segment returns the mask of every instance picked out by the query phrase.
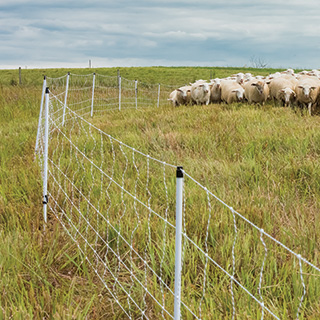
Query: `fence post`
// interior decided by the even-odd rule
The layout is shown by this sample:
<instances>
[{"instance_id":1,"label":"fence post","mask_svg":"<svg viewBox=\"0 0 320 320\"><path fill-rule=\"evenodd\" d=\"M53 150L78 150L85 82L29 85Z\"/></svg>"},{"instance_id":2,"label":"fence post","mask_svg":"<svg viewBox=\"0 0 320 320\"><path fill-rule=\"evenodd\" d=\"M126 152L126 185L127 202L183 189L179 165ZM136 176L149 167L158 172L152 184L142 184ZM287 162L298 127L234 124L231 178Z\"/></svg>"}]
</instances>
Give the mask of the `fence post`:
<instances>
[{"instance_id":1,"label":"fence post","mask_svg":"<svg viewBox=\"0 0 320 320\"><path fill-rule=\"evenodd\" d=\"M68 92L69 82L70 72L68 72L66 82L66 89L64 103L63 116L62 125L64 125L65 119L65 114L67 103L67 98Z\"/></svg>"},{"instance_id":2,"label":"fence post","mask_svg":"<svg viewBox=\"0 0 320 320\"><path fill-rule=\"evenodd\" d=\"M35 153L37 153L39 145L40 131L41 124L42 120L42 115L44 100L46 88L46 76L44 76L43 86L42 91L41 102L40 107L40 111L38 125L37 134L35 150Z\"/></svg>"},{"instance_id":3,"label":"fence post","mask_svg":"<svg viewBox=\"0 0 320 320\"><path fill-rule=\"evenodd\" d=\"M49 89L47 86L45 96L45 129L44 154L43 171L44 169L43 176L43 214L45 225L47 222L47 205L48 201L47 188L48 165L48 145L49 125Z\"/></svg>"},{"instance_id":4,"label":"fence post","mask_svg":"<svg viewBox=\"0 0 320 320\"><path fill-rule=\"evenodd\" d=\"M158 95L157 106L159 109L160 101L160 84L159 82L158 89Z\"/></svg>"},{"instance_id":5,"label":"fence post","mask_svg":"<svg viewBox=\"0 0 320 320\"><path fill-rule=\"evenodd\" d=\"M121 109L121 76L118 77L119 87L119 112Z\"/></svg>"},{"instance_id":6,"label":"fence post","mask_svg":"<svg viewBox=\"0 0 320 320\"><path fill-rule=\"evenodd\" d=\"M137 110L138 104L138 98L137 93L138 95L138 89L137 84L138 86L138 80L135 80L135 105Z\"/></svg>"},{"instance_id":7,"label":"fence post","mask_svg":"<svg viewBox=\"0 0 320 320\"><path fill-rule=\"evenodd\" d=\"M176 227L175 250L175 280L174 311L174 320L180 320L181 312L180 313L181 299L181 281L182 259L182 227L183 189L184 178L183 171L183 167L179 166L178 165L176 173Z\"/></svg>"},{"instance_id":8,"label":"fence post","mask_svg":"<svg viewBox=\"0 0 320 320\"><path fill-rule=\"evenodd\" d=\"M93 73L93 80L92 95L91 110L91 117L93 117L93 112L94 98L95 82L95 73Z\"/></svg>"},{"instance_id":9,"label":"fence post","mask_svg":"<svg viewBox=\"0 0 320 320\"><path fill-rule=\"evenodd\" d=\"M22 84L22 80L21 67L19 67L19 85L21 85Z\"/></svg>"}]
</instances>

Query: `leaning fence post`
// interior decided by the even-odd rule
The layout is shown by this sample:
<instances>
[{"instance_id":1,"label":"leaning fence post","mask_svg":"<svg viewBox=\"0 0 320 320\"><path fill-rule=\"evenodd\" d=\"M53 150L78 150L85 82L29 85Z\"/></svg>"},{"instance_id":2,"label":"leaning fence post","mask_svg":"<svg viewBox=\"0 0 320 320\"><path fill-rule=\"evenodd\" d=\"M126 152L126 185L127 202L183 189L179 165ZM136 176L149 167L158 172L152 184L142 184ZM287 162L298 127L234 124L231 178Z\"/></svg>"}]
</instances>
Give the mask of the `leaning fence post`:
<instances>
[{"instance_id":1,"label":"leaning fence post","mask_svg":"<svg viewBox=\"0 0 320 320\"><path fill-rule=\"evenodd\" d=\"M160 82L158 85L158 93L157 106L159 109L160 101Z\"/></svg>"},{"instance_id":2,"label":"leaning fence post","mask_svg":"<svg viewBox=\"0 0 320 320\"><path fill-rule=\"evenodd\" d=\"M135 80L135 105L137 110L138 104L138 98L137 93L138 95L138 89L137 84L138 86L138 82L139 81Z\"/></svg>"},{"instance_id":3,"label":"leaning fence post","mask_svg":"<svg viewBox=\"0 0 320 320\"><path fill-rule=\"evenodd\" d=\"M47 187L48 166L48 145L49 125L49 89L47 86L45 96L45 126L44 145L44 149L43 170L43 212L44 222L47 223L47 206L48 202Z\"/></svg>"},{"instance_id":4,"label":"leaning fence post","mask_svg":"<svg viewBox=\"0 0 320 320\"><path fill-rule=\"evenodd\" d=\"M68 92L69 82L70 72L68 72L66 82L66 87L65 96L64 103L63 116L62 125L64 125L65 119L65 114L67 103L67 98Z\"/></svg>"},{"instance_id":5,"label":"leaning fence post","mask_svg":"<svg viewBox=\"0 0 320 320\"><path fill-rule=\"evenodd\" d=\"M121 76L118 77L119 85L119 112L121 109Z\"/></svg>"},{"instance_id":6,"label":"leaning fence post","mask_svg":"<svg viewBox=\"0 0 320 320\"><path fill-rule=\"evenodd\" d=\"M92 94L91 109L91 117L93 117L93 112L94 98L95 82L95 73L93 73L93 81Z\"/></svg>"},{"instance_id":7,"label":"leaning fence post","mask_svg":"<svg viewBox=\"0 0 320 320\"><path fill-rule=\"evenodd\" d=\"M183 191L184 176L183 173L183 167L179 166L178 165L176 173L176 227L175 250L175 284L174 307L174 320L180 320L180 316L181 314L180 310L181 302L181 281L182 259L182 225Z\"/></svg>"},{"instance_id":8,"label":"leaning fence post","mask_svg":"<svg viewBox=\"0 0 320 320\"><path fill-rule=\"evenodd\" d=\"M35 153L37 153L39 145L40 127L41 127L42 117L43 107L45 94L46 88L46 76L44 76L43 86L42 91L41 102L40 107L40 111L38 125L37 134L35 150Z\"/></svg>"}]
</instances>

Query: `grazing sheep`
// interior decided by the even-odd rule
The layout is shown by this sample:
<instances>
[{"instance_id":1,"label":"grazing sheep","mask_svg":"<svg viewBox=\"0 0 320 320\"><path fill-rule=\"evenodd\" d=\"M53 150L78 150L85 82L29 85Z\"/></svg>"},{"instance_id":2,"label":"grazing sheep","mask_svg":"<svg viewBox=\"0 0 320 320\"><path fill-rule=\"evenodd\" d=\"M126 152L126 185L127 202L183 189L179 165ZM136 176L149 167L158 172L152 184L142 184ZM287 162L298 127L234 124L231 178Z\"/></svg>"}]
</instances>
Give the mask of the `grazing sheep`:
<instances>
[{"instance_id":1,"label":"grazing sheep","mask_svg":"<svg viewBox=\"0 0 320 320\"><path fill-rule=\"evenodd\" d=\"M254 79L254 80L249 81L244 84L245 94L245 96L249 103L258 103L263 105L267 99L269 94L269 88L265 81L259 80Z\"/></svg>"},{"instance_id":2,"label":"grazing sheep","mask_svg":"<svg viewBox=\"0 0 320 320\"><path fill-rule=\"evenodd\" d=\"M191 86L191 97L194 102L198 105L200 104L204 104L208 105L210 101L210 97L211 93L210 89L213 86L207 83L198 84L196 83Z\"/></svg>"},{"instance_id":3,"label":"grazing sheep","mask_svg":"<svg viewBox=\"0 0 320 320\"><path fill-rule=\"evenodd\" d=\"M296 96L295 89L297 84L297 80L291 76L290 77L294 79L289 79L281 77L272 80L269 85L270 92L270 96L271 98L280 102L285 106L289 106L294 104Z\"/></svg>"},{"instance_id":4,"label":"grazing sheep","mask_svg":"<svg viewBox=\"0 0 320 320\"><path fill-rule=\"evenodd\" d=\"M303 76L298 82L298 83L296 87L297 101L299 106L307 106L310 116L312 113L312 107L316 108L320 87L320 82L318 78L310 76Z\"/></svg>"},{"instance_id":5,"label":"grazing sheep","mask_svg":"<svg viewBox=\"0 0 320 320\"><path fill-rule=\"evenodd\" d=\"M226 80L221 82L221 100L229 104L236 102L242 101L244 98L244 89L238 82L229 80Z\"/></svg>"}]
</instances>

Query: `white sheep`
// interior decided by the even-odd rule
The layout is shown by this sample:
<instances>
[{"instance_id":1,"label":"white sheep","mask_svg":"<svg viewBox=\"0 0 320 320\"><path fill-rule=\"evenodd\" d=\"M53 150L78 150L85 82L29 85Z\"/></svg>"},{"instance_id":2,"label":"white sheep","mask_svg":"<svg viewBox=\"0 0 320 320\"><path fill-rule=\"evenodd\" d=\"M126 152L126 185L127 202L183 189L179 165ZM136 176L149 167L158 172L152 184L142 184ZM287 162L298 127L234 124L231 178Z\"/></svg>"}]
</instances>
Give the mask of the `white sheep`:
<instances>
[{"instance_id":1,"label":"white sheep","mask_svg":"<svg viewBox=\"0 0 320 320\"><path fill-rule=\"evenodd\" d=\"M244 80L244 74L240 72L231 76L233 76L233 81L234 79L237 83L242 84L243 84Z\"/></svg>"},{"instance_id":2,"label":"white sheep","mask_svg":"<svg viewBox=\"0 0 320 320\"><path fill-rule=\"evenodd\" d=\"M185 91L178 89L176 89L170 93L168 100L172 102L173 106L179 106L185 104L185 99L187 95Z\"/></svg>"},{"instance_id":3,"label":"white sheep","mask_svg":"<svg viewBox=\"0 0 320 320\"><path fill-rule=\"evenodd\" d=\"M244 82L246 82L252 80L253 76L251 73L245 73L244 76Z\"/></svg>"},{"instance_id":4,"label":"white sheep","mask_svg":"<svg viewBox=\"0 0 320 320\"><path fill-rule=\"evenodd\" d=\"M257 103L264 104L268 97L269 93L269 88L265 81L259 80L254 80L256 79L249 81L244 84L245 93L245 97L251 105L251 103Z\"/></svg>"},{"instance_id":5,"label":"white sheep","mask_svg":"<svg viewBox=\"0 0 320 320\"><path fill-rule=\"evenodd\" d=\"M298 105L302 106L307 106L310 116L312 113L312 107L316 107L317 102L319 94L320 86L320 82L318 78L317 77L307 76L303 76L298 82L296 88L297 99Z\"/></svg>"},{"instance_id":6,"label":"white sheep","mask_svg":"<svg viewBox=\"0 0 320 320\"><path fill-rule=\"evenodd\" d=\"M217 78L214 78L216 79L211 80L211 87L210 102L213 103L220 103L221 101L221 79Z\"/></svg>"},{"instance_id":7,"label":"white sheep","mask_svg":"<svg viewBox=\"0 0 320 320\"><path fill-rule=\"evenodd\" d=\"M270 97L273 99L278 101L282 103L286 106L293 105L295 101L296 95L295 89L297 84L297 80L294 77L290 76L293 79L287 79L287 77L284 78L282 77L277 78L272 80L269 85L270 93Z\"/></svg>"},{"instance_id":8,"label":"white sheep","mask_svg":"<svg viewBox=\"0 0 320 320\"><path fill-rule=\"evenodd\" d=\"M183 86L178 89L180 90L184 93L183 94L184 103L182 104L186 105L190 104L192 100L191 99L191 86Z\"/></svg>"},{"instance_id":9,"label":"white sheep","mask_svg":"<svg viewBox=\"0 0 320 320\"><path fill-rule=\"evenodd\" d=\"M196 83L191 86L191 97L194 102L198 105L200 104L204 104L208 105L210 101L210 97L211 93L210 88L211 90L212 85L207 83L202 83L200 84Z\"/></svg>"},{"instance_id":10,"label":"white sheep","mask_svg":"<svg viewBox=\"0 0 320 320\"><path fill-rule=\"evenodd\" d=\"M295 74L293 69L287 69L287 70L280 72L283 74L285 74L289 75L294 76Z\"/></svg>"},{"instance_id":11,"label":"white sheep","mask_svg":"<svg viewBox=\"0 0 320 320\"><path fill-rule=\"evenodd\" d=\"M229 104L236 102L242 101L244 97L244 89L237 81L227 80L226 80L221 82L221 100Z\"/></svg>"}]
</instances>

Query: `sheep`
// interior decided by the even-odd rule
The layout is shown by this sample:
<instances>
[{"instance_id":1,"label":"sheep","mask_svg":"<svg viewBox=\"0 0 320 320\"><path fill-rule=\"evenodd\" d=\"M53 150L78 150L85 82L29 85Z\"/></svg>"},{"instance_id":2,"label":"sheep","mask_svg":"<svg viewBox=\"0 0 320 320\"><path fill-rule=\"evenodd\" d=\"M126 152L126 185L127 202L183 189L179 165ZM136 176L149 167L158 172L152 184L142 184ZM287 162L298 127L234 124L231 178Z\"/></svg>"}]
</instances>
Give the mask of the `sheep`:
<instances>
[{"instance_id":1,"label":"sheep","mask_svg":"<svg viewBox=\"0 0 320 320\"><path fill-rule=\"evenodd\" d=\"M271 98L280 102L285 106L293 105L294 102L296 97L295 89L297 84L297 80L291 76L288 76L294 79L288 79L286 76L285 78L281 77L275 79L270 82L269 86L270 92L270 96Z\"/></svg>"},{"instance_id":2,"label":"sheep","mask_svg":"<svg viewBox=\"0 0 320 320\"><path fill-rule=\"evenodd\" d=\"M198 84L196 83L191 86L191 97L194 102L198 105L200 104L204 104L208 105L210 101L210 96L211 94L210 89L213 86L207 83Z\"/></svg>"},{"instance_id":3,"label":"sheep","mask_svg":"<svg viewBox=\"0 0 320 320\"><path fill-rule=\"evenodd\" d=\"M313 71L308 72L309 77L310 76L314 76L318 78L319 80L320 76L320 71L315 69L311 70Z\"/></svg>"},{"instance_id":4,"label":"sheep","mask_svg":"<svg viewBox=\"0 0 320 320\"><path fill-rule=\"evenodd\" d=\"M287 69L287 70L280 72L283 74L285 74L289 75L294 76L295 74L293 69Z\"/></svg>"},{"instance_id":5,"label":"sheep","mask_svg":"<svg viewBox=\"0 0 320 320\"><path fill-rule=\"evenodd\" d=\"M253 79L253 75L250 73L245 73L244 76L244 82L245 82L249 81Z\"/></svg>"},{"instance_id":6,"label":"sheep","mask_svg":"<svg viewBox=\"0 0 320 320\"><path fill-rule=\"evenodd\" d=\"M213 103L220 103L221 101L221 80L218 78L214 79L213 79L211 83L212 84L210 98L210 102Z\"/></svg>"},{"instance_id":7,"label":"sheep","mask_svg":"<svg viewBox=\"0 0 320 320\"><path fill-rule=\"evenodd\" d=\"M241 85L242 83L243 85L244 79L244 74L240 72L239 73L232 75L233 79L234 80Z\"/></svg>"},{"instance_id":8,"label":"sheep","mask_svg":"<svg viewBox=\"0 0 320 320\"><path fill-rule=\"evenodd\" d=\"M191 101L191 86L183 86L178 89L181 90L184 94L183 93L184 102L183 104L187 105L191 103L192 99Z\"/></svg>"},{"instance_id":9,"label":"sheep","mask_svg":"<svg viewBox=\"0 0 320 320\"><path fill-rule=\"evenodd\" d=\"M301 78L298 82L296 88L297 99L298 105L303 106L307 106L308 108L309 115L313 114L312 113L312 107L316 107L320 88L320 82L318 78L310 76L304 76L306 77L301 77Z\"/></svg>"},{"instance_id":10,"label":"sheep","mask_svg":"<svg viewBox=\"0 0 320 320\"><path fill-rule=\"evenodd\" d=\"M244 84L245 93L245 97L248 101L250 103L259 103L264 104L268 97L269 93L269 88L265 81L259 80L258 81L254 79L254 80L249 81Z\"/></svg>"},{"instance_id":11,"label":"sheep","mask_svg":"<svg viewBox=\"0 0 320 320\"><path fill-rule=\"evenodd\" d=\"M244 97L244 88L236 81L235 81L226 80L221 82L221 100L229 104L236 102L242 101Z\"/></svg>"},{"instance_id":12,"label":"sheep","mask_svg":"<svg viewBox=\"0 0 320 320\"><path fill-rule=\"evenodd\" d=\"M186 95L186 93L179 89L175 89L175 90L171 92L168 99L167 100L172 102L173 106L179 106L183 104L184 104Z\"/></svg>"}]
</instances>

